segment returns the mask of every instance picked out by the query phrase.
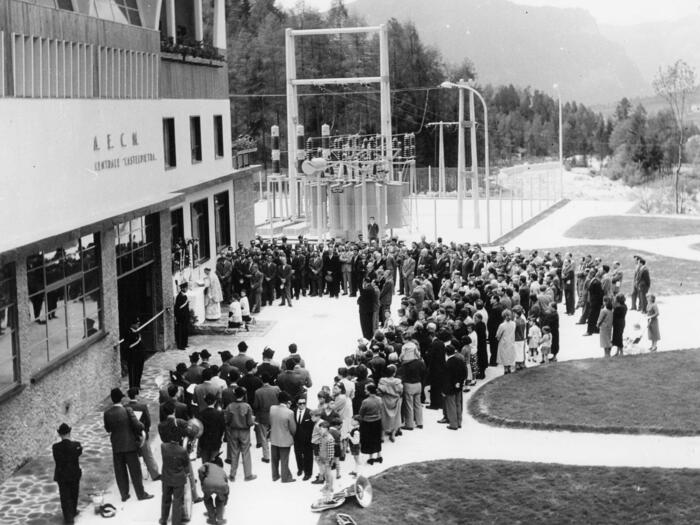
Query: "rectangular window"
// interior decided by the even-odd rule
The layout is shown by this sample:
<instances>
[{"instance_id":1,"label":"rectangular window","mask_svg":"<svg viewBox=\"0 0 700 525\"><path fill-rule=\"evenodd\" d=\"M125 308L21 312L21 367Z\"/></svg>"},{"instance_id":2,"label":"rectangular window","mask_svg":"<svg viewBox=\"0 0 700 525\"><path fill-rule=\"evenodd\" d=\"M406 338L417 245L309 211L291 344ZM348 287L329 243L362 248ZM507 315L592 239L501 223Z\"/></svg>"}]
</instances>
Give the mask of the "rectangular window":
<instances>
[{"instance_id":1,"label":"rectangular window","mask_svg":"<svg viewBox=\"0 0 700 525\"><path fill-rule=\"evenodd\" d=\"M227 191L214 195L215 219L216 252L219 253L221 249L231 245L230 233L229 197L229 191Z\"/></svg>"},{"instance_id":2,"label":"rectangular window","mask_svg":"<svg viewBox=\"0 0 700 525\"><path fill-rule=\"evenodd\" d=\"M176 167L176 155L175 132L175 122L174 118L163 118L163 131L164 151L165 169Z\"/></svg>"},{"instance_id":3,"label":"rectangular window","mask_svg":"<svg viewBox=\"0 0 700 525\"><path fill-rule=\"evenodd\" d=\"M153 263L155 257L154 242L156 223L156 215L149 215L136 218L121 224L115 227L115 244L117 260L117 276L120 277Z\"/></svg>"},{"instance_id":4,"label":"rectangular window","mask_svg":"<svg viewBox=\"0 0 700 525\"><path fill-rule=\"evenodd\" d=\"M199 264L210 258L209 231L208 200L205 199L191 204L191 219L193 247L193 260L194 264Z\"/></svg>"},{"instance_id":5,"label":"rectangular window","mask_svg":"<svg viewBox=\"0 0 700 525\"><path fill-rule=\"evenodd\" d=\"M224 155L223 123L223 119L221 115L214 115L214 130L215 152L215 158L222 158Z\"/></svg>"},{"instance_id":6,"label":"rectangular window","mask_svg":"<svg viewBox=\"0 0 700 525\"><path fill-rule=\"evenodd\" d=\"M171 238L172 260L172 269L173 273L178 271L189 265L189 256L188 247L185 240L184 227L184 217L183 208L178 208L171 211Z\"/></svg>"},{"instance_id":7,"label":"rectangular window","mask_svg":"<svg viewBox=\"0 0 700 525\"><path fill-rule=\"evenodd\" d=\"M18 345L17 336L17 314L15 269L13 263L0 264L0 392L19 382L20 378Z\"/></svg>"},{"instance_id":8,"label":"rectangular window","mask_svg":"<svg viewBox=\"0 0 700 525\"><path fill-rule=\"evenodd\" d=\"M69 351L85 339L101 330L101 316L102 306L98 234L88 234L79 239L67 242L51 251L38 252L27 257L27 279L32 318L34 322L29 328L27 336L32 359L32 370L35 371Z\"/></svg>"},{"instance_id":9,"label":"rectangular window","mask_svg":"<svg viewBox=\"0 0 700 525\"><path fill-rule=\"evenodd\" d=\"M191 116L190 121L191 152L192 162L200 162L202 159L201 134L201 128L200 117L196 116Z\"/></svg>"}]
</instances>

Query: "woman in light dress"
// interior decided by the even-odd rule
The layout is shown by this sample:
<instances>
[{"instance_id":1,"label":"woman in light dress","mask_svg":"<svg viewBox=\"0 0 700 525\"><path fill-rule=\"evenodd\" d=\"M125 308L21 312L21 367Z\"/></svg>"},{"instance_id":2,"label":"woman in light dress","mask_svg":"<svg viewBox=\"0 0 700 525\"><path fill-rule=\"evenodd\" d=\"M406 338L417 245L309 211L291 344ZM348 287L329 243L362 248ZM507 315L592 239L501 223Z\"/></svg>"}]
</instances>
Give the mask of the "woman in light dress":
<instances>
[{"instance_id":1,"label":"woman in light dress","mask_svg":"<svg viewBox=\"0 0 700 525\"><path fill-rule=\"evenodd\" d=\"M515 366L517 355L515 345L515 331L516 325L512 318L512 312L509 310L504 310L503 315L503 321L499 326L497 330L496 337L498 341L498 362L504 366L504 374L510 374Z\"/></svg>"},{"instance_id":2,"label":"woman in light dress","mask_svg":"<svg viewBox=\"0 0 700 525\"><path fill-rule=\"evenodd\" d=\"M606 297L604 301L604 307L601 311L597 322L597 326L599 330L600 343L600 347L604 349L604 354L607 359L611 356L612 341L613 309L612 300L610 297Z\"/></svg>"},{"instance_id":3,"label":"woman in light dress","mask_svg":"<svg viewBox=\"0 0 700 525\"><path fill-rule=\"evenodd\" d=\"M647 331L648 338L651 344L650 351L653 352L657 350L657 344L660 339L659 320L659 311L655 295L651 294L649 297L649 303L647 307Z\"/></svg>"}]
</instances>

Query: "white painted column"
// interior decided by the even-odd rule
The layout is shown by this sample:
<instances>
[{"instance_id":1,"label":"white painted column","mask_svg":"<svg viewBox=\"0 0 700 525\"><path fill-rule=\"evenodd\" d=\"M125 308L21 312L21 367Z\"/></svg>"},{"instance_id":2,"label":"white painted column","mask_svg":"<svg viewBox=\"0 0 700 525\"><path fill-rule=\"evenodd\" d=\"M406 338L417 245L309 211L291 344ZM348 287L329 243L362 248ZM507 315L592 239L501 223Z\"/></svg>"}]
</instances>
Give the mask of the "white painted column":
<instances>
[{"instance_id":1,"label":"white painted column","mask_svg":"<svg viewBox=\"0 0 700 525\"><path fill-rule=\"evenodd\" d=\"M172 38L174 43L176 40L176 28L175 5L175 0L165 0L166 18L166 25L167 33L168 37Z\"/></svg>"},{"instance_id":2,"label":"white painted column","mask_svg":"<svg viewBox=\"0 0 700 525\"><path fill-rule=\"evenodd\" d=\"M226 29L225 0L214 0L214 9L213 32L213 47L223 50L227 49L226 40Z\"/></svg>"},{"instance_id":3,"label":"white painted column","mask_svg":"<svg viewBox=\"0 0 700 525\"><path fill-rule=\"evenodd\" d=\"M199 42L203 40L203 28L202 5L202 0L194 0L194 24L195 40Z\"/></svg>"}]
</instances>

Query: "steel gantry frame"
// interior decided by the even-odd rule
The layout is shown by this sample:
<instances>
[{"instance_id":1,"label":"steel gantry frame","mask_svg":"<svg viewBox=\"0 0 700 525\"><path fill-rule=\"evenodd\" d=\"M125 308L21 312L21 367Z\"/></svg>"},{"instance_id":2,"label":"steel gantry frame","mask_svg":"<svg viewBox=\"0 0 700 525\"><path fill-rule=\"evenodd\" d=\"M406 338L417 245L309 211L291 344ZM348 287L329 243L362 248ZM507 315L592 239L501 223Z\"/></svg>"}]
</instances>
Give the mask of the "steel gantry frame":
<instances>
[{"instance_id":1,"label":"steel gantry frame","mask_svg":"<svg viewBox=\"0 0 700 525\"><path fill-rule=\"evenodd\" d=\"M299 30L287 28L285 34L287 124L288 170L290 214L294 219L300 215L300 200L298 194L297 171L304 157L304 150L299 148L294 139L298 133L298 126L304 125L299 121L298 98L298 86L311 86L380 83L381 129L382 142L380 149L387 165L388 180L393 180L392 138L388 43L388 33L386 25L382 24L378 26L343 28L307 29ZM297 79L297 73L295 38L300 37L324 35L357 34L360 33L377 33L379 37L380 71L379 76L327 78L313 78Z\"/></svg>"}]
</instances>

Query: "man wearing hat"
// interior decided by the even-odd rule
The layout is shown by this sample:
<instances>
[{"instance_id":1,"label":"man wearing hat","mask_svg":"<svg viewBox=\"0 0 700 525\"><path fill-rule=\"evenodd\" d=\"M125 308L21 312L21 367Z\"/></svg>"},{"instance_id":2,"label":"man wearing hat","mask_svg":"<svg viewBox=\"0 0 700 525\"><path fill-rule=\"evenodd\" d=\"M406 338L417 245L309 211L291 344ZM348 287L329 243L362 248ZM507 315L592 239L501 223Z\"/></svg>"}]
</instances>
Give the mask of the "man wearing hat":
<instances>
[{"instance_id":1,"label":"man wearing hat","mask_svg":"<svg viewBox=\"0 0 700 525\"><path fill-rule=\"evenodd\" d=\"M250 429L254 424L254 419L251 406L246 401L246 393L245 388L238 386L234 392L235 400L226 407L225 412L226 432L230 458L231 458L231 470L229 478L233 482L235 479L236 473L240 456L242 459L245 477L245 481L250 481L258 477L252 473L250 446Z\"/></svg>"},{"instance_id":2,"label":"man wearing hat","mask_svg":"<svg viewBox=\"0 0 700 525\"><path fill-rule=\"evenodd\" d=\"M233 356L230 351L226 350L219 352L222 364L219 368L219 376L225 379L228 375L234 368L230 361Z\"/></svg>"},{"instance_id":3,"label":"man wearing hat","mask_svg":"<svg viewBox=\"0 0 700 525\"><path fill-rule=\"evenodd\" d=\"M128 332L124 338L124 347L126 351L126 358L128 370L129 384L130 388L140 388L140 384L144 365L145 357L140 332L140 324L137 318L131 324Z\"/></svg>"},{"instance_id":4,"label":"man wearing hat","mask_svg":"<svg viewBox=\"0 0 700 525\"><path fill-rule=\"evenodd\" d=\"M199 364L202 368L207 368L210 366L209 359L211 356L210 352L205 348L205 349L201 350L199 353L201 360Z\"/></svg>"},{"instance_id":5,"label":"man wearing hat","mask_svg":"<svg viewBox=\"0 0 700 525\"><path fill-rule=\"evenodd\" d=\"M175 335L176 345L178 349L186 349L188 345L189 315L189 301L186 292L188 288L188 283L180 283L180 291L176 297L174 306L175 326Z\"/></svg>"},{"instance_id":6,"label":"man wearing hat","mask_svg":"<svg viewBox=\"0 0 700 525\"><path fill-rule=\"evenodd\" d=\"M280 366L273 361L275 351L267 346L262 353L263 362L258 365L257 370L258 376L262 378L262 374L267 374L271 379L271 384L276 384L277 377L280 372Z\"/></svg>"},{"instance_id":7,"label":"man wearing hat","mask_svg":"<svg viewBox=\"0 0 700 525\"><path fill-rule=\"evenodd\" d=\"M71 440L71 427L63 422L57 430L61 441L53 445L52 449L55 465L54 481L58 484L61 506L65 523L72 524L77 513L77 509L81 471L79 464L79 458L82 453L82 447L79 442Z\"/></svg>"}]
</instances>

